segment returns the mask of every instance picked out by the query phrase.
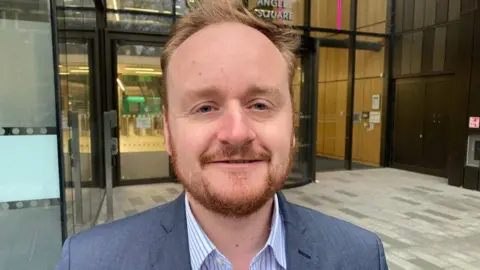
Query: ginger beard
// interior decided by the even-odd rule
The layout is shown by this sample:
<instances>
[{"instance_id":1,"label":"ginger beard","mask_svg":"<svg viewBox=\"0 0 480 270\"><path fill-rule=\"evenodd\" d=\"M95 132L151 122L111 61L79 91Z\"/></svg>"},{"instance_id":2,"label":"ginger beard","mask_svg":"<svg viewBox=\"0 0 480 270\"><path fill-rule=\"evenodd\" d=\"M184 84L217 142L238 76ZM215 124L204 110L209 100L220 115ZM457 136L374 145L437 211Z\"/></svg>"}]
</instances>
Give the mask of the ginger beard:
<instances>
[{"instance_id":1,"label":"ginger beard","mask_svg":"<svg viewBox=\"0 0 480 270\"><path fill-rule=\"evenodd\" d=\"M223 145L221 149L212 153L203 153L200 157L201 168L194 172L185 172L189 175L185 175L183 170L179 167L178 156L173 138L170 134L170 148L172 152L172 163L177 176L190 196L204 207L211 211L227 217L241 218L250 215L258 210L281 189L284 185L292 166L293 157L295 152L295 146L293 142L293 131L289 154L283 161L279 161L278 164L272 164L272 154L267 151L255 152L250 144L240 147L236 147L229 145ZM261 181L259 189L257 184L253 189L248 170L240 171L234 171L225 173L225 180L219 179L209 179L203 173L203 169L205 164L212 160L219 159L227 159L234 155L239 156L243 159L255 159L260 157L266 160L268 168L266 174L258 180L254 179L253 181ZM221 188L217 186L223 184L228 186ZM212 181L220 181L223 183L215 183Z\"/></svg>"}]
</instances>

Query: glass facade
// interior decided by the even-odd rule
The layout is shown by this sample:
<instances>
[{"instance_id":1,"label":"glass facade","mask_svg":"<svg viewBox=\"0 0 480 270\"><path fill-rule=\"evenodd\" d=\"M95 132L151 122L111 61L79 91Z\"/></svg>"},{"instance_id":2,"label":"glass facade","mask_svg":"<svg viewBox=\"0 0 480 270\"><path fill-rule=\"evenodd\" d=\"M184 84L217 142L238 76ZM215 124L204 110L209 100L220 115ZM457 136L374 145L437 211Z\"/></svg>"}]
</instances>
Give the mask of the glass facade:
<instances>
[{"instance_id":1,"label":"glass facade","mask_svg":"<svg viewBox=\"0 0 480 270\"><path fill-rule=\"evenodd\" d=\"M18 248L4 260L0 256L0 269L29 269L29 264L50 270L59 257L62 239L103 222L123 217L116 214L110 203L112 186L176 182L169 157L164 148L160 93L163 80L160 59L165 42L175 20L188 13L195 0L56 0L54 4L44 0L31 0L0 5L4 13L4 28L0 33L2 45L9 49L1 51L2 90L0 97L0 149L6 153L1 161L3 176L0 187L0 227L24 231L12 235L0 230L0 250L14 243L25 243L25 249ZM298 141L293 168L285 187L301 185L315 181L315 172L382 166L386 82L389 78L386 65L387 4L380 0L357 1L351 0L292 1L246 0L245 5L255 14L263 19L293 26L302 38L302 46L297 53L297 67L293 84L295 115L295 131ZM37 236L31 259L24 259L31 246L33 237ZM115 124L108 127L107 112L114 112ZM409 63L409 67L418 69L422 66ZM56 18L51 20L51 10L55 10ZM56 38L52 40L52 29L56 30ZM103 2L105 7L95 6Z\"/></svg>"},{"instance_id":2,"label":"glass facade","mask_svg":"<svg viewBox=\"0 0 480 270\"><path fill-rule=\"evenodd\" d=\"M165 149L160 94L163 83L163 76L160 64L160 59L163 48L159 46L153 46L138 44L128 44L117 43L116 47L117 53L117 89L120 139L119 144L121 166L121 180L135 180L161 178L169 177L169 157Z\"/></svg>"},{"instance_id":3,"label":"glass facade","mask_svg":"<svg viewBox=\"0 0 480 270\"><path fill-rule=\"evenodd\" d=\"M0 269L52 269L59 257L62 244L61 199L57 127L56 92L54 65L54 45L52 37L52 26L50 1L45 0L36 1L4 1L0 2L1 15L0 48L0 78L1 82L0 101L0 169L1 174L0 189Z\"/></svg>"}]
</instances>

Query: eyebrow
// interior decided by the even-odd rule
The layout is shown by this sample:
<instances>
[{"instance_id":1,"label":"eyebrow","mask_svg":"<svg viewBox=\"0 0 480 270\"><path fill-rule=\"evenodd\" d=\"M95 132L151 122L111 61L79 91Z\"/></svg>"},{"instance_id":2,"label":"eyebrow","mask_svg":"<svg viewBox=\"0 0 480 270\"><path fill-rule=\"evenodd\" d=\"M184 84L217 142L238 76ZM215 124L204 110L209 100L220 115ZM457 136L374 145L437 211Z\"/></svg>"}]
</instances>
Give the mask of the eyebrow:
<instances>
[{"instance_id":1,"label":"eyebrow","mask_svg":"<svg viewBox=\"0 0 480 270\"><path fill-rule=\"evenodd\" d=\"M212 99L223 95L224 90L214 86L212 87L206 87L189 91L186 97L187 101L203 99ZM274 98L281 98L281 92L279 88L275 87L269 87L256 85L252 85L247 89L243 95L248 97L257 96L268 96Z\"/></svg>"}]
</instances>

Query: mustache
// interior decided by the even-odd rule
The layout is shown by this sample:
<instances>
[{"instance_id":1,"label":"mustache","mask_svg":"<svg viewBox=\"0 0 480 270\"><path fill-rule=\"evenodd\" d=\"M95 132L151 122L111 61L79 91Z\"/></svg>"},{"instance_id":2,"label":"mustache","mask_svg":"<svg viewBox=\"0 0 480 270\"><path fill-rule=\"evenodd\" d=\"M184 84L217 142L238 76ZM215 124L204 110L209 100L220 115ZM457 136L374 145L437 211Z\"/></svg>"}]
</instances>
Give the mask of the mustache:
<instances>
[{"instance_id":1,"label":"mustache","mask_svg":"<svg viewBox=\"0 0 480 270\"><path fill-rule=\"evenodd\" d=\"M270 161L272 155L270 151L266 150L257 151L253 149L252 145L247 144L241 146L227 145L223 145L218 149L212 152L206 152L200 156L200 160L201 164L205 164L221 160L227 160L235 157L235 159L252 160L261 160Z\"/></svg>"}]
</instances>

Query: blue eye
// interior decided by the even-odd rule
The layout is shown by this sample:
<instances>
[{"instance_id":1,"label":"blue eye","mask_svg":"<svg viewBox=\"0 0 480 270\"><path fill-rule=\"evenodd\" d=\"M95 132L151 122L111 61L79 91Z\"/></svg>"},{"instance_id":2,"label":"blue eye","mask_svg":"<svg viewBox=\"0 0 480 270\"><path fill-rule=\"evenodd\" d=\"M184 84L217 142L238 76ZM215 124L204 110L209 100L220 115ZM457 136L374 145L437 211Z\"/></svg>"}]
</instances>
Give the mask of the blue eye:
<instances>
[{"instance_id":1,"label":"blue eye","mask_svg":"<svg viewBox=\"0 0 480 270\"><path fill-rule=\"evenodd\" d=\"M198 112L203 113L207 113L213 110L213 107L209 105L205 105L201 107L198 110Z\"/></svg>"},{"instance_id":2,"label":"blue eye","mask_svg":"<svg viewBox=\"0 0 480 270\"><path fill-rule=\"evenodd\" d=\"M258 110L264 110L268 109L267 105L263 103L257 103L253 104L252 108Z\"/></svg>"}]
</instances>

